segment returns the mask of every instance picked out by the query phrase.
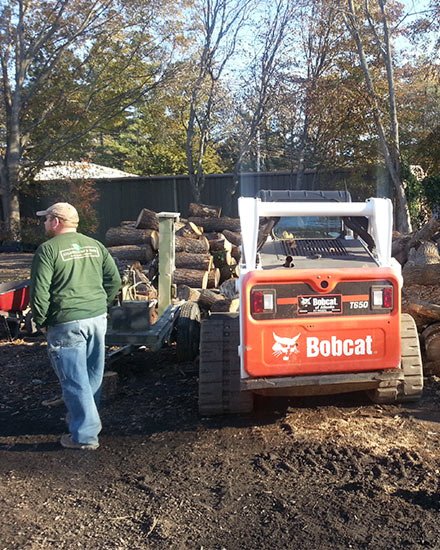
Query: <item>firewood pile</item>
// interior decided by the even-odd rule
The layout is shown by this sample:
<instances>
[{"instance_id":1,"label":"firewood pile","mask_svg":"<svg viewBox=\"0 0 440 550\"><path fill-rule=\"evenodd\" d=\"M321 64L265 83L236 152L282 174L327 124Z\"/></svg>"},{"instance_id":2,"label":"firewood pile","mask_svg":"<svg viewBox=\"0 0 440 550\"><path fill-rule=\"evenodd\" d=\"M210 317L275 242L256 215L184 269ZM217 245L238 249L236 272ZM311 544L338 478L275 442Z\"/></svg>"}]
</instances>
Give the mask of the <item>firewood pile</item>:
<instances>
[{"instance_id":1,"label":"firewood pile","mask_svg":"<svg viewBox=\"0 0 440 550\"><path fill-rule=\"evenodd\" d=\"M424 374L440 374L440 256L439 252L440 234L440 221L433 218L419 230L409 235L395 234L393 239L392 254L402 265L402 274L404 280L402 298L402 310L414 316L419 331L424 357Z\"/></svg>"},{"instance_id":2,"label":"firewood pile","mask_svg":"<svg viewBox=\"0 0 440 550\"><path fill-rule=\"evenodd\" d=\"M175 224L175 270L173 274L173 282L177 287L177 293L179 298L198 302L202 310L219 311L238 311L238 300L235 295L235 280L239 273L240 246L241 240L239 219L221 216L221 208L213 206L191 203L189 207L189 218L181 220ZM158 271L159 221L156 212L143 208L135 221L123 221L119 227L112 227L106 233L105 244L112 255L125 279L133 281L137 291L133 293L131 299L150 299L154 294L151 283L156 282ZM234 289L233 296L230 288Z\"/></svg>"},{"instance_id":3,"label":"firewood pile","mask_svg":"<svg viewBox=\"0 0 440 550\"><path fill-rule=\"evenodd\" d=\"M238 297L235 287L235 281L239 274L240 246L241 240L239 219L221 216L221 208L191 202L188 219L182 219L175 224L175 270L172 281L177 287L177 295L179 299L197 302L202 311L233 312L238 311ZM416 322L421 339L426 374L440 374L440 221L433 218L419 230L408 235L393 233L392 254L402 266L403 279L402 310L412 315ZM159 225L157 213L143 207L135 221L123 221L119 227L110 228L106 234L106 245L126 278L128 272L136 282L136 291L131 299L157 299L157 292L154 285L158 272Z\"/></svg>"}]
</instances>

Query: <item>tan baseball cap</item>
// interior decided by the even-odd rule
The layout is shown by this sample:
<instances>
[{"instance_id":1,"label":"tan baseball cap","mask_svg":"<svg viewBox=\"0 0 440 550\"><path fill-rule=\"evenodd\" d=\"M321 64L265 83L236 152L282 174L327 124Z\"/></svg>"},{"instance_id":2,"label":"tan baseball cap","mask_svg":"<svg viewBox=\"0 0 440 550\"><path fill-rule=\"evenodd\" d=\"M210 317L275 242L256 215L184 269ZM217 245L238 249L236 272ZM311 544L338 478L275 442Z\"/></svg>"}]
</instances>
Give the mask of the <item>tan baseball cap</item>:
<instances>
[{"instance_id":1,"label":"tan baseball cap","mask_svg":"<svg viewBox=\"0 0 440 550\"><path fill-rule=\"evenodd\" d=\"M36 216L46 216L48 215L59 218L67 225L77 226L79 222L79 216L77 211L75 207L68 203L63 202L59 202L54 204L45 210L36 212Z\"/></svg>"}]
</instances>

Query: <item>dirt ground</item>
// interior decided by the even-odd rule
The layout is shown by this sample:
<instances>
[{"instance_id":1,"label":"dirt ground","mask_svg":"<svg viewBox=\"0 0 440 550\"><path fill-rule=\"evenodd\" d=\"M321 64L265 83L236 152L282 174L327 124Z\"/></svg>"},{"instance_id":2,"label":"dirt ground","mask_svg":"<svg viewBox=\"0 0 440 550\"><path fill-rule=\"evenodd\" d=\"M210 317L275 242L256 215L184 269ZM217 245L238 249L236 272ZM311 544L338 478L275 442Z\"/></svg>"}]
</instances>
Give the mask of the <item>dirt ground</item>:
<instances>
[{"instance_id":1,"label":"dirt ground","mask_svg":"<svg viewBox=\"0 0 440 550\"><path fill-rule=\"evenodd\" d=\"M33 255L28 253L0 253L0 282L16 281L29 278L30 272L30 267Z\"/></svg>"},{"instance_id":2,"label":"dirt ground","mask_svg":"<svg viewBox=\"0 0 440 550\"><path fill-rule=\"evenodd\" d=\"M426 378L423 400L411 406L372 406L361 393L323 398L258 399L256 411L251 415L201 419L197 413L197 362L178 364L172 347L154 353L138 351L110 367L118 373L118 388L103 401L101 446L96 452L64 451L57 442L65 429L63 404L50 408L42 405L42 401L58 394L58 383L48 364L43 337L26 338L12 342L0 341L0 535L0 549L107 549L180 548L217 550L290 548L313 549L440 549L440 377Z\"/></svg>"}]
</instances>

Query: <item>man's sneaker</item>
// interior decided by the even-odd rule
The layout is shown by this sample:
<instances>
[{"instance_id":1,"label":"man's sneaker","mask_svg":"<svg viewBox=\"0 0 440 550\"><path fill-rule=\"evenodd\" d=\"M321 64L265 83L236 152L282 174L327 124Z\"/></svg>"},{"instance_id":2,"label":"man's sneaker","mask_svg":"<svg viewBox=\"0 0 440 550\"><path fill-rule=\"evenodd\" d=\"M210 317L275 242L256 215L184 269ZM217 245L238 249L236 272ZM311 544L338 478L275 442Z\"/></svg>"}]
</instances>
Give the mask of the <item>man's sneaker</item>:
<instances>
[{"instance_id":1,"label":"man's sneaker","mask_svg":"<svg viewBox=\"0 0 440 550\"><path fill-rule=\"evenodd\" d=\"M69 429L70 419L70 414L67 412L64 419L65 423Z\"/></svg>"},{"instance_id":2,"label":"man's sneaker","mask_svg":"<svg viewBox=\"0 0 440 550\"><path fill-rule=\"evenodd\" d=\"M64 448L80 450L95 450L99 447L99 443L86 444L78 443L74 442L70 434L65 434L61 437L60 442L61 444Z\"/></svg>"},{"instance_id":3,"label":"man's sneaker","mask_svg":"<svg viewBox=\"0 0 440 550\"><path fill-rule=\"evenodd\" d=\"M52 407L60 405L65 402L64 401L62 397L63 396L57 396L50 398L41 402L42 405L48 407Z\"/></svg>"}]
</instances>

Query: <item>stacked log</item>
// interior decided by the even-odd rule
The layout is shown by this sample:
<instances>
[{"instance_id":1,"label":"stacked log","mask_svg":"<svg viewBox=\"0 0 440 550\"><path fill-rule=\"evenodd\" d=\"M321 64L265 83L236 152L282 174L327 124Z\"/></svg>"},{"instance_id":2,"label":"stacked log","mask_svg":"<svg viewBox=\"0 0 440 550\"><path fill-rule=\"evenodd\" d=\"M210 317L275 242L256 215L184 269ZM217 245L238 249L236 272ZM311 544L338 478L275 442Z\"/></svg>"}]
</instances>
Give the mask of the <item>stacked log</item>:
<instances>
[{"instance_id":1,"label":"stacked log","mask_svg":"<svg viewBox=\"0 0 440 550\"><path fill-rule=\"evenodd\" d=\"M173 282L178 287L216 290L222 282L239 276L238 265L240 257L240 224L238 219L221 216L221 208L205 204L191 203L189 207L189 218L180 220L175 225L175 270L173 274ZM130 262L138 262L150 280L157 277L159 237L159 222L157 213L146 208L142 208L136 220L124 220L119 227L110 228L106 234L106 244L110 252L117 262L121 272L129 267Z\"/></svg>"},{"instance_id":2,"label":"stacked log","mask_svg":"<svg viewBox=\"0 0 440 550\"><path fill-rule=\"evenodd\" d=\"M176 255L183 252L187 253L200 254L204 254L208 253L210 248L208 239L202 235L198 239L176 236L175 241L175 249Z\"/></svg>"},{"instance_id":3,"label":"stacked log","mask_svg":"<svg viewBox=\"0 0 440 550\"><path fill-rule=\"evenodd\" d=\"M237 296L225 296L221 290L223 283L230 280L235 288L235 280L239 274L240 247L241 243L240 224L239 218L221 217L221 208L203 204L190 203L189 208L189 216L186 224L201 229L201 236L198 236L198 241L204 240L207 244L208 252L213 261L208 274L207 286L196 289L190 284L178 284L177 295L181 299L194 301L198 303L202 311L238 311L238 301ZM182 244L176 240L176 268ZM181 236L185 230L183 228L176 231L176 236ZM201 260L205 261L204 253L200 251L198 254Z\"/></svg>"},{"instance_id":4,"label":"stacked log","mask_svg":"<svg viewBox=\"0 0 440 550\"><path fill-rule=\"evenodd\" d=\"M189 216L185 223L176 228L176 269L183 261L187 262L189 258L188 254L196 254L191 265L184 265L195 269L198 261L199 269L208 269L208 275L205 287L199 288L215 289L224 281L239 276L238 264L240 257L239 247L241 243L239 219L221 216L221 208L205 204L191 203L189 207ZM180 274L175 280L179 286L184 285ZM212 259L212 263L208 266L207 254ZM187 254L184 258L180 258L183 253ZM183 239L192 239L192 243ZM231 241L226 236L228 231ZM205 278L201 281L205 284Z\"/></svg>"},{"instance_id":5,"label":"stacked log","mask_svg":"<svg viewBox=\"0 0 440 550\"><path fill-rule=\"evenodd\" d=\"M111 255L119 260L123 262L138 261L142 264L146 264L150 262L156 256L156 252L151 246L145 245L126 245L122 246L109 246L108 249Z\"/></svg>"},{"instance_id":6,"label":"stacked log","mask_svg":"<svg viewBox=\"0 0 440 550\"><path fill-rule=\"evenodd\" d=\"M159 220L156 212L150 210L145 208L143 208L140 212L137 218L135 225L136 229L152 229L158 231L159 229Z\"/></svg>"},{"instance_id":7,"label":"stacked log","mask_svg":"<svg viewBox=\"0 0 440 550\"><path fill-rule=\"evenodd\" d=\"M221 214L221 207L208 205L197 203L190 203L188 211L190 217L214 218L219 218Z\"/></svg>"},{"instance_id":8,"label":"stacked log","mask_svg":"<svg viewBox=\"0 0 440 550\"><path fill-rule=\"evenodd\" d=\"M109 228L105 237L105 243L112 256L117 260L120 265L132 261L139 261L141 264L146 265L153 260L157 253L159 242L158 232L153 229L138 229L133 226L129 226L127 222L122 222L125 224L118 227Z\"/></svg>"},{"instance_id":9,"label":"stacked log","mask_svg":"<svg viewBox=\"0 0 440 550\"><path fill-rule=\"evenodd\" d=\"M151 229L137 229L133 227L125 225L119 227L109 228L106 234L105 238L107 246L115 246L139 244L149 244L154 250L158 250L159 238L158 231Z\"/></svg>"},{"instance_id":10,"label":"stacked log","mask_svg":"<svg viewBox=\"0 0 440 550\"><path fill-rule=\"evenodd\" d=\"M202 289L206 289L208 284L209 271L200 270L196 269L185 269L175 269L172 280L174 284L179 285L184 285L188 286Z\"/></svg>"},{"instance_id":11,"label":"stacked log","mask_svg":"<svg viewBox=\"0 0 440 550\"><path fill-rule=\"evenodd\" d=\"M205 271L210 271L213 266L213 258L208 252L204 253L197 253L181 252L176 255L175 260L175 264L176 268L180 268L199 269Z\"/></svg>"},{"instance_id":12,"label":"stacked log","mask_svg":"<svg viewBox=\"0 0 440 550\"><path fill-rule=\"evenodd\" d=\"M203 228L198 227L197 225L191 222L176 222L176 228L175 232L176 236L197 239L201 237L203 233Z\"/></svg>"},{"instance_id":13,"label":"stacked log","mask_svg":"<svg viewBox=\"0 0 440 550\"><path fill-rule=\"evenodd\" d=\"M411 314L415 319L419 332L422 347L425 374L440 374L440 256L439 252L440 234L440 223L437 219L433 218L417 231L409 235L395 234L393 239L392 254L402 264L402 273L404 282L402 296L402 310Z\"/></svg>"},{"instance_id":14,"label":"stacked log","mask_svg":"<svg viewBox=\"0 0 440 550\"><path fill-rule=\"evenodd\" d=\"M214 264L218 271L219 276L218 281L220 284L224 281L231 278L236 277L239 275L237 259L232 256L232 252L234 245L229 241L225 235L225 233L212 232L205 234L209 241L210 252L213 258Z\"/></svg>"},{"instance_id":15,"label":"stacked log","mask_svg":"<svg viewBox=\"0 0 440 550\"><path fill-rule=\"evenodd\" d=\"M239 232L241 228L240 225L240 220L237 218L231 218L226 216L224 217L215 218L189 217L187 221L194 223L199 226L203 227L205 232L221 232L225 230L229 230L233 232Z\"/></svg>"},{"instance_id":16,"label":"stacked log","mask_svg":"<svg viewBox=\"0 0 440 550\"><path fill-rule=\"evenodd\" d=\"M201 290L196 289L184 284L180 284L177 290L177 297L179 300L190 301L198 302L199 299L201 294Z\"/></svg>"}]
</instances>

